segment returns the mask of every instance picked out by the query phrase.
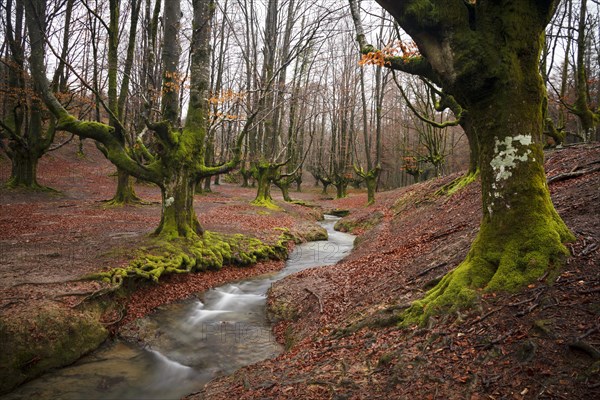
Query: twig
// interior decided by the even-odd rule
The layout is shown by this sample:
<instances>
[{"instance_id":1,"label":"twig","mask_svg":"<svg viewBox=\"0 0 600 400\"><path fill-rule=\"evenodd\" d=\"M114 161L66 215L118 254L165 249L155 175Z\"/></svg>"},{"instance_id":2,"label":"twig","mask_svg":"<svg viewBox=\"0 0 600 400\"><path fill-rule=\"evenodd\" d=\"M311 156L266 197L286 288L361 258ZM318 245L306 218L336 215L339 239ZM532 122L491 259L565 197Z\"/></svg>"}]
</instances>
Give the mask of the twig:
<instances>
[{"instance_id":1,"label":"twig","mask_svg":"<svg viewBox=\"0 0 600 400\"><path fill-rule=\"evenodd\" d=\"M547 179L547 183L549 184L555 182L562 181L574 178L590 173L595 172L600 170L600 166L595 167L584 170L565 173L559 174L554 176Z\"/></svg>"},{"instance_id":2,"label":"twig","mask_svg":"<svg viewBox=\"0 0 600 400\"><path fill-rule=\"evenodd\" d=\"M578 293L583 294L588 294L600 292L600 287L597 287L597 288L582 290L578 290Z\"/></svg>"},{"instance_id":3,"label":"twig","mask_svg":"<svg viewBox=\"0 0 600 400\"><path fill-rule=\"evenodd\" d=\"M539 303L535 303L526 309L521 311L516 314L517 317L521 317L532 312L533 310L539 306Z\"/></svg>"},{"instance_id":4,"label":"twig","mask_svg":"<svg viewBox=\"0 0 600 400\"><path fill-rule=\"evenodd\" d=\"M600 325L596 325L595 327L587 331L576 339L576 341L580 341L585 338L594 333L600 330Z\"/></svg>"},{"instance_id":5,"label":"twig","mask_svg":"<svg viewBox=\"0 0 600 400\"><path fill-rule=\"evenodd\" d=\"M307 288L303 289L317 298L319 306L320 312L321 313L323 313L323 306L321 298L314 292Z\"/></svg>"},{"instance_id":6,"label":"twig","mask_svg":"<svg viewBox=\"0 0 600 400\"><path fill-rule=\"evenodd\" d=\"M3 309L8 307L14 304L24 303L26 302L22 299L16 299L18 300L13 300L6 303L1 306L0 305L0 309Z\"/></svg>"},{"instance_id":7,"label":"twig","mask_svg":"<svg viewBox=\"0 0 600 400\"><path fill-rule=\"evenodd\" d=\"M54 299L62 297L76 296L80 296L93 294L97 292L98 291L90 290L88 291L84 291L72 292L63 293L55 295L53 298Z\"/></svg>"},{"instance_id":8,"label":"twig","mask_svg":"<svg viewBox=\"0 0 600 400\"><path fill-rule=\"evenodd\" d=\"M126 313L121 310L120 309L119 316L115 321L107 322L108 323L102 322L100 323L106 327L111 326L120 322L124 317Z\"/></svg>"},{"instance_id":9,"label":"twig","mask_svg":"<svg viewBox=\"0 0 600 400\"><path fill-rule=\"evenodd\" d=\"M497 344L501 342L512 335L512 334L516 332L516 329L512 329L514 330L511 330L505 334L493 340L486 344L483 344L475 345L475 347L483 347L484 349L488 349Z\"/></svg>"},{"instance_id":10,"label":"twig","mask_svg":"<svg viewBox=\"0 0 600 400\"><path fill-rule=\"evenodd\" d=\"M418 274L409 280L411 281L415 280L417 278L424 276L430 272L430 271L443 267L447 265L447 262L443 262L441 263L436 265L428 268Z\"/></svg>"},{"instance_id":11,"label":"twig","mask_svg":"<svg viewBox=\"0 0 600 400\"><path fill-rule=\"evenodd\" d=\"M504 308L504 306L500 306L499 308L493 309L482 316L478 319L472 322L471 325L471 326L481 322L486 319L494 313Z\"/></svg>"},{"instance_id":12,"label":"twig","mask_svg":"<svg viewBox=\"0 0 600 400\"><path fill-rule=\"evenodd\" d=\"M18 283L10 287L12 288L10 289L22 286L31 285L45 285L60 284L70 282L77 282L85 280L81 278L74 278L76 279L71 279L58 281L40 282L24 282Z\"/></svg>"},{"instance_id":13,"label":"twig","mask_svg":"<svg viewBox=\"0 0 600 400\"><path fill-rule=\"evenodd\" d=\"M592 243L587 246L581 251L580 256L585 256L589 254L598 248L598 244L596 243Z\"/></svg>"}]
</instances>

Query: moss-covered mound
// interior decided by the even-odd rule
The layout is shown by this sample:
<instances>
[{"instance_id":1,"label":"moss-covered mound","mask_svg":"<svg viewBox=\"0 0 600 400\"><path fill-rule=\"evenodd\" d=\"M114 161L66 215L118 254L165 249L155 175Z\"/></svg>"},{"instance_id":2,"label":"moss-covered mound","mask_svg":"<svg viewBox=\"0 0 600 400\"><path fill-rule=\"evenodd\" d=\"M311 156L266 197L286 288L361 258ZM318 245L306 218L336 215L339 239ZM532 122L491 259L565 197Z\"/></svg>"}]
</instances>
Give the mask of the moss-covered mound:
<instances>
[{"instance_id":1,"label":"moss-covered mound","mask_svg":"<svg viewBox=\"0 0 600 400\"><path fill-rule=\"evenodd\" d=\"M6 393L18 385L37 376L50 369L64 366L74 362L83 355L97 348L108 337L108 332L98 320L98 314L91 311L77 311L48 304L37 307L34 318L20 319L6 319L0 320L0 383L0 393Z\"/></svg>"},{"instance_id":2,"label":"moss-covered mound","mask_svg":"<svg viewBox=\"0 0 600 400\"><path fill-rule=\"evenodd\" d=\"M351 215L337 221L334 227L335 230L343 232L348 232L354 234L359 234L363 232L367 231L371 229L377 225L382 221L384 215L381 211L377 211L372 213L353 216Z\"/></svg>"},{"instance_id":3,"label":"moss-covered mound","mask_svg":"<svg viewBox=\"0 0 600 400\"><path fill-rule=\"evenodd\" d=\"M167 242L157 239L149 246L140 249L137 257L125 267L120 267L88 276L91 279L99 279L120 286L124 281L132 279L145 279L157 282L161 276L168 274L204 271L210 269L217 270L227 265L247 266L266 259L282 259L287 257L288 252L286 243L293 238L286 232L282 233L278 242L272 245L266 244L258 239L240 234L230 235L206 231L199 240L176 240Z\"/></svg>"}]
</instances>

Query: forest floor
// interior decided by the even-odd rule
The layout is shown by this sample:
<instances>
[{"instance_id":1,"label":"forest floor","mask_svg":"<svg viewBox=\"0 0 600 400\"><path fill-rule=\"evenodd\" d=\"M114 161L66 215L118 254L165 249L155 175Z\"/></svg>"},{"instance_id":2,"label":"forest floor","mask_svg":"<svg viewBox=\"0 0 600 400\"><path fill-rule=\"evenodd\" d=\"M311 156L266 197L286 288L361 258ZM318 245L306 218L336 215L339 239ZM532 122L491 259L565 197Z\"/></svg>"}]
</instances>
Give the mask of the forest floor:
<instances>
[{"instance_id":1,"label":"forest floor","mask_svg":"<svg viewBox=\"0 0 600 400\"><path fill-rule=\"evenodd\" d=\"M276 338L288 348L280 356L242 369L231 376L215 380L193 397L254 399L259 398L358 398L549 398L582 399L600 397L600 171L550 184L555 206L578 239L569 246L573 255L552 286L540 281L517 294L484 294L474 310L432 320L428 327L401 329L390 323L396 307L422 296L427 286L462 261L478 229L481 208L478 184L473 184L452 196L437 196L434 192L457 176L452 176L378 194L376 204L366 208L366 193L353 191L347 199L331 200L306 181L304 193L292 192L292 197L317 204L324 210L338 208L352 211L342 223L359 236L353 255L333 267L307 270L276 283L268 300L273 313L288 316L275 325ZM160 219L159 191L153 186L136 185L137 194L150 205L105 208L103 201L111 197L115 188L114 169L90 143L86 143L86 158L77 157L75 143L44 157L39 165L39 182L60 192L0 191L0 321L25 321L34 317L37 310L53 307L67 312L102 286L97 282L77 281L82 275L129 262L136 248L143 244ZM272 243L284 227L300 234L309 229L320 213L317 209L278 202L285 211L266 210L249 205L255 191L230 184L213 187L214 193L197 196L195 207L204 228L225 233L244 233ZM249 268L225 268L219 271L164 277L159 284L146 285L121 302L124 312L101 316L116 332L121 325L150 312L156 307L225 282L282 268L282 261L268 261ZM600 163L600 145L583 145L547 153L546 171L550 177ZM5 182L11 172L8 160L0 158L0 182ZM31 332L33 338L45 333Z\"/></svg>"},{"instance_id":2,"label":"forest floor","mask_svg":"<svg viewBox=\"0 0 600 400\"><path fill-rule=\"evenodd\" d=\"M600 172L600 146L596 144L571 147L546 153L546 170L549 177L584 170L596 171L549 184L553 200L559 213L578 238L569 246L572 256L554 282L539 281L516 293L483 293L478 304L471 310L432 319L426 327L400 328L396 326L398 308L424 295L424 291L463 260L478 230L481 206L479 184L475 183L451 196L439 196L434 193L457 176L452 176L378 194L375 206L364 208L360 195L337 201L338 207L351 209L351 214L341 222L360 235L357 246L351 256L334 266L303 271L275 283L269 295L269 309L280 318L274 329L278 339L288 349L277 357L239 370L233 375L217 379L189 398L224 399L580 399L600 398Z\"/></svg>"}]
</instances>

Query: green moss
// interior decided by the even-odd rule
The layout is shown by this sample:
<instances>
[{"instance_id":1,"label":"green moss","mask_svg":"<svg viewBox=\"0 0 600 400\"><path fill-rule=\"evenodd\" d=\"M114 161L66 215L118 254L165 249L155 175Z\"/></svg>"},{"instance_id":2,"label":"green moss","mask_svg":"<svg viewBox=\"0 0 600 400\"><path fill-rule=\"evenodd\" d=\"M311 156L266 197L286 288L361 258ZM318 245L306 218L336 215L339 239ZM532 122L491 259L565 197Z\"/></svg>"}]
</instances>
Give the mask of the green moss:
<instances>
[{"instance_id":1,"label":"green moss","mask_svg":"<svg viewBox=\"0 0 600 400\"><path fill-rule=\"evenodd\" d=\"M448 195L450 196L456 193L476 181L479 175L479 171L477 171L468 173L456 179L448 184L444 186L435 193L437 195Z\"/></svg>"},{"instance_id":2,"label":"green moss","mask_svg":"<svg viewBox=\"0 0 600 400\"><path fill-rule=\"evenodd\" d=\"M533 210L526 216L509 213L500 225L483 221L481 229L466 258L456 269L450 272L420 300L414 302L401 318L403 325L417 323L424 324L430 316L443 312L452 311L470 306L482 291L506 291L513 292L549 273L549 282L556 275L569 253L563 242L575 240L573 236L553 209L548 214Z\"/></svg>"},{"instance_id":3,"label":"green moss","mask_svg":"<svg viewBox=\"0 0 600 400\"><path fill-rule=\"evenodd\" d=\"M49 306L45 306L36 310L35 317L17 321L5 319L0 320L0 377L0 393L8 392L16 386L25 381L33 378L50 369L65 366L72 363L85 354L97 348L108 337L108 332L98 321L98 316L93 312L81 312Z\"/></svg>"},{"instance_id":4,"label":"green moss","mask_svg":"<svg viewBox=\"0 0 600 400\"><path fill-rule=\"evenodd\" d=\"M287 255L286 243L290 239L288 234L282 234L278 242L272 245L265 244L258 239L239 234L229 235L206 231L198 240L164 240L162 237L153 241L152 250L144 250L131 262L127 266L119 268L113 268L108 271L92 274L87 278L103 280L119 286L126 280L133 280L140 279L158 282L162 275L204 271L209 269L217 270L227 265L247 266L266 259L284 259Z\"/></svg>"},{"instance_id":5,"label":"green moss","mask_svg":"<svg viewBox=\"0 0 600 400\"><path fill-rule=\"evenodd\" d=\"M376 212L359 217L346 217L336 222L334 229L338 231L344 232L348 232L353 233L357 229L365 231L370 230L381 222L383 218L383 214L380 210Z\"/></svg>"},{"instance_id":6,"label":"green moss","mask_svg":"<svg viewBox=\"0 0 600 400\"><path fill-rule=\"evenodd\" d=\"M284 211L281 207L274 203L274 201L270 198L257 198L251 202L251 204L257 206L266 208L275 211Z\"/></svg>"},{"instance_id":7,"label":"green moss","mask_svg":"<svg viewBox=\"0 0 600 400\"><path fill-rule=\"evenodd\" d=\"M349 215L350 213L350 211L346 209L333 209L326 212L326 214L328 214L339 217L345 217Z\"/></svg>"}]
</instances>

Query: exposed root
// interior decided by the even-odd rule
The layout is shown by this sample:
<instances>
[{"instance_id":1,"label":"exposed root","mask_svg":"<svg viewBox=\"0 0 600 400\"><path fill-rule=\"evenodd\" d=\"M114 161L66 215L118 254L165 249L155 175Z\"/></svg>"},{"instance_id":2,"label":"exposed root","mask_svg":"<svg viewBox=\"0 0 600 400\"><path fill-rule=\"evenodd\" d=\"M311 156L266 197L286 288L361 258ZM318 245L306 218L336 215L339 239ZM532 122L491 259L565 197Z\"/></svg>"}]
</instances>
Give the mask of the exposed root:
<instances>
[{"instance_id":1,"label":"exposed root","mask_svg":"<svg viewBox=\"0 0 600 400\"><path fill-rule=\"evenodd\" d=\"M145 201L134 194L125 197L120 196L116 196L111 199L101 201L105 207L118 207L128 205L149 205L153 203Z\"/></svg>"},{"instance_id":2,"label":"exposed root","mask_svg":"<svg viewBox=\"0 0 600 400\"><path fill-rule=\"evenodd\" d=\"M546 276L552 282L569 253L563 243L573 240L573 236L559 220L550 219L533 222L522 232L513 232L513 236L503 235L496 229L484 223L465 260L455 269L446 274L421 300L417 300L401 317L401 325L425 324L430 316L449 311L454 311L471 306L483 291L517 291L529 283L538 281L542 277ZM524 311L526 313L531 312L537 305L535 297L533 307Z\"/></svg>"},{"instance_id":3,"label":"exposed root","mask_svg":"<svg viewBox=\"0 0 600 400\"><path fill-rule=\"evenodd\" d=\"M56 189L35 183L30 185L26 185L19 182L11 178L3 185L6 189L15 190L23 190L35 192L45 192L55 194L61 194L62 192Z\"/></svg>"},{"instance_id":4,"label":"exposed root","mask_svg":"<svg viewBox=\"0 0 600 400\"><path fill-rule=\"evenodd\" d=\"M581 351L589 355L592 359L596 360L600 360L600 351L590 344L586 342L579 340L581 341L577 341L570 343L569 344L569 348Z\"/></svg>"},{"instance_id":5,"label":"exposed root","mask_svg":"<svg viewBox=\"0 0 600 400\"><path fill-rule=\"evenodd\" d=\"M563 181L579 177L589 173L594 173L592 172L600 171L600 166L596 166L591 168L559 174L548 178L547 180L548 184L556 182Z\"/></svg>"}]
</instances>

